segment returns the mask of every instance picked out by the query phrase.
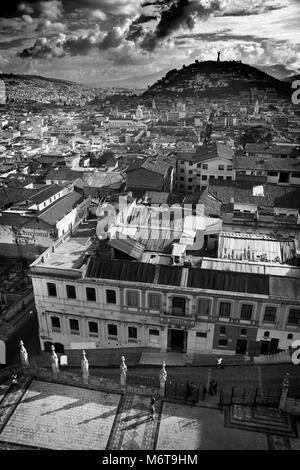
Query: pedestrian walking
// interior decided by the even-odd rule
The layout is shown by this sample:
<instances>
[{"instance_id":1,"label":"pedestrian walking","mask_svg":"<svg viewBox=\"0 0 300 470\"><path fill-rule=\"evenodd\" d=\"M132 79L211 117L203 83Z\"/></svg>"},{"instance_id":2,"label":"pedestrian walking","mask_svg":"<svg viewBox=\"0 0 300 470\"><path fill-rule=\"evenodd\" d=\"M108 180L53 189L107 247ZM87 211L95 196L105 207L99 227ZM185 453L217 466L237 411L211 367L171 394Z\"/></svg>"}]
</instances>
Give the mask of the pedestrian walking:
<instances>
[{"instance_id":1,"label":"pedestrian walking","mask_svg":"<svg viewBox=\"0 0 300 470\"><path fill-rule=\"evenodd\" d=\"M192 389L188 382L187 381L186 388L186 400L187 402L190 395L191 395Z\"/></svg>"},{"instance_id":2,"label":"pedestrian walking","mask_svg":"<svg viewBox=\"0 0 300 470\"><path fill-rule=\"evenodd\" d=\"M14 387L14 385L18 385L17 374L15 373L13 373L11 377L11 383Z\"/></svg>"},{"instance_id":3,"label":"pedestrian walking","mask_svg":"<svg viewBox=\"0 0 300 470\"><path fill-rule=\"evenodd\" d=\"M204 400L207 394L207 388L204 386L203 385L202 392L202 400Z\"/></svg>"},{"instance_id":4,"label":"pedestrian walking","mask_svg":"<svg viewBox=\"0 0 300 470\"><path fill-rule=\"evenodd\" d=\"M212 380L210 383L208 392L209 396L212 396L213 394L213 389Z\"/></svg>"},{"instance_id":5,"label":"pedestrian walking","mask_svg":"<svg viewBox=\"0 0 300 470\"><path fill-rule=\"evenodd\" d=\"M222 356L221 358L218 358L216 366L217 369L222 368L220 369L224 369L223 360Z\"/></svg>"},{"instance_id":6,"label":"pedestrian walking","mask_svg":"<svg viewBox=\"0 0 300 470\"><path fill-rule=\"evenodd\" d=\"M196 403L198 399L198 388L194 385L192 385L191 398L191 407L193 407Z\"/></svg>"}]
</instances>

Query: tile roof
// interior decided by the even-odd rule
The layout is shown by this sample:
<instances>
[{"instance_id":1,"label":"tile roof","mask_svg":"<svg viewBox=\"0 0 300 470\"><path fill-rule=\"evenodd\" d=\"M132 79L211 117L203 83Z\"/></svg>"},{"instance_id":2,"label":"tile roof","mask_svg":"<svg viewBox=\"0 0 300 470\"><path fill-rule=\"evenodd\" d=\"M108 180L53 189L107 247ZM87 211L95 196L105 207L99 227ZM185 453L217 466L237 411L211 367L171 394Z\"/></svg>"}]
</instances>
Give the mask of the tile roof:
<instances>
[{"instance_id":1,"label":"tile roof","mask_svg":"<svg viewBox=\"0 0 300 470\"><path fill-rule=\"evenodd\" d=\"M42 220L50 225L56 226L56 223L63 218L74 208L83 200L83 196L78 193L74 191L60 199L54 204L44 210L38 217L41 221Z\"/></svg>"},{"instance_id":2,"label":"tile roof","mask_svg":"<svg viewBox=\"0 0 300 470\"><path fill-rule=\"evenodd\" d=\"M70 168L60 168L59 170L55 170L51 169L47 172L46 177L47 180L58 181L73 181L78 178L82 177L82 172L69 169Z\"/></svg>"},{"instance_id":3,"label":"tile roof","mask_svg":"<svg viewBox=\"0 0 300 470\"><path fill-rule=\"evenodd\" d=\"M115 186L119 187L123 182L124 178L120 172L111 172L111 173L96 171L91 172L87 172L83 173L81 178L85 186L97 188L105 187L110 186Z\"/></svg>"},{"instance_id":4,"label":"tile roof","mask_svg":"<svg viewBox=\"0 0 300 470\"><path fill-rule=\"evenodd\" d=\"M298 172L300 171L300 158L296 159L292 158L263 157L259 156L237 156L237 154L234 158L234 168L237 170L247 170L245 169L254 170L261 170L278 171L282 170Z\"/></svg>"},{"instance_id":5,"label":"tile roof","mask_svg":"<svg viewBox=\"0 0 300 470\"><path fill-rule=\"evenodd\" d=\"M197 149L196 153L193 159L194 162L200 162L217 158L220 158L228 160L232 160L234 155L234 151L229 146L219 142L213 142L211 143L205 144Z\"/></svg>"},{"instance_id":6,"label":"tile roof","mask_svg":"<svg viewBox=\"0 0 300 470\"><path fill-rule=\"evenodd\" d=\"M30 200L32 196L36 193L36 190L24 188L13 188L7 187L9 188L2 188L4 187L0 188L0 208L7 207L19 202L26 200Z\"/></svg>"},{"instance_id":7,"label":"tile roof","mask_svg":"<svg viewBox=\"0 0 300 470\"><path fill-rule=\"evenodd\" d=\"M280 145L256 144L258 143L248 143L245 147L245 151L251 153L262 153L276 155L274 154L281 155L291 155L291 156L295 155L300 157L300 146Z\"/></svg>"},{"instance_id":8,"label":"tile roof","mask_svg":"<svg viewBox=\"0 0 300 470\"><path fill-rule=\"evenodd\" d=\"M61 191L62 191L63 187L55 184L51 184L53 185L48 185L36 190L35 194L29 199L35 204L39 204L55 195Z\"/></svg>"},{"instance_id":9,"label":"tile roof","mask_svg":"<svg viewBox=\"0 0 300 470\"><path fill-rule=\"evenodd\" d=\"M142 168L149 171L163 175L166 175L168 171L173 165L172 159L168 157L164 157L159 155L155 156L151 156L135 162L131 165L124 171L127 173L133 171L137 169Z\"/></svg>"},{"instance_id":10,"label":"tile roof","mask_svg":"<svg viewBox=\"0 0 300 470\"><path fill-rule=\"evenodd\" d=\"M243 181L244 182L236 181L217 180L210 183L208 190L208 193L215 197L224 204L230 203L233 197L234 203L244 203L253 204L258 206L283 208L300 209L300 188L293 188L269 184L263 184L258 186L263 186L264 196L253 196L253 188L258 185L251 182Z\"/></svg>"}]
</instances>

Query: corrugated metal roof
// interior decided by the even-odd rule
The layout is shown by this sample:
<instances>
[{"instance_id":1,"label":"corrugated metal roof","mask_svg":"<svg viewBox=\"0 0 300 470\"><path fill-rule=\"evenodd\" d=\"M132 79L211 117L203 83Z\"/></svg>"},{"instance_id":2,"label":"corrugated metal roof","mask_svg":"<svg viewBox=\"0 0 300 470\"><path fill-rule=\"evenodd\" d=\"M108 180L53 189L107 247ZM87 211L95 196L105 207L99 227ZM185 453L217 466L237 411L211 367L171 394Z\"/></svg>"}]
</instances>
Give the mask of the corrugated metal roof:
<instances>
[{"instance_id":1,"label":"corrugated metal roof","mask_svg":"<svg viewBox=\"0 0 300 470\"><path fill-rule=\"evenodd\" d=\"M151 264L137 262L113 260L105 261L98 258L92 258L89 263L86 275L86 277L117 280L124 281L146 283L153 283L155 274L156 266Z\"/></svg>"},{"instance_id":2,"label":"corrugated metal roof","mask_svg":"<svg viewBox=\"0 0 300 470\"><path fill-rule=\"evenodd\" d=\"M270 276L270 295L273 297L278 297L287 299L291 300L296 299L300 299L300 284L299 279L292 278L288 278L276 276Z\"/></svg>"},{"instance_id":3,"label":"corrugated metal roof","mask_svg":"<svg viewBox=\"0 0 300 470\"><path fill-rule=\"evenodd\" d=\"M136 241L131 239L129 237L125 239L114 239L110 240L108 244L113 248L118 250L129 255L138 260L140 260L144 251L144 245Z\"/></svg>"},{"instance_id":4,"label":"corrugated metal roof","mask_svg":"<svg viewBox=\"0 0 300 470\"><path fill-rule=\"evenodd\" d=\"M159 269L160 269L158 279L158 284L166 285L179 286L180 286L181 282L182 269L181 267L173 266L163 266L161 265Z\"/></svg>"},{"instance_id":5,"label":"corrugated metal roof","mask_svg":"<svg viewBox=\"0 0 300 470\"><path fill-rule=\"evenodd\" d=\"M190 268L187 283L187 287L224 291L235 292L240 292L267 295L269 294L269 276L257 274L250 274L212 270L203 270L195 268Z\"/></svg>"}]
</instances>

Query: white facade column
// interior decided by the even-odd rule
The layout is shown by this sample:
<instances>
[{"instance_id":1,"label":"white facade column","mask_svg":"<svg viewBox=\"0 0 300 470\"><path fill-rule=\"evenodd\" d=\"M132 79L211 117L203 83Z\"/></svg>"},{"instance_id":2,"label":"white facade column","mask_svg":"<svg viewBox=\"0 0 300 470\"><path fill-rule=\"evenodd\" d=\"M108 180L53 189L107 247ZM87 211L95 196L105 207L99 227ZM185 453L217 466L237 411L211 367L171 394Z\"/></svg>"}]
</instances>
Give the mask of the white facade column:
<instances>
[{"instance_id":1,"label":"white facade column","mask_svg":"<svg viewBox=\"0 0 300 470\"><path fill-rule=\"evenodd\" d=\"M161 397L165 397L165 388L166 384L167 374L165 367L166 365L165 360L162 364L162 368L159 374L160 388L160 395Z\"/></svg>"},{"instance_id":2,"label":"white facade column","mask_svg":"<svg viewBox=\"0 0 300 470\"><path fill-rule=\"evenodd\" d=\"M21 339L20 344L21 348L20 349L20 354L21 364L23 368L25 368L29 367L29 363L27 350L25 349L23 341Z\"/></svg>"},{"instance_id":3,"label":"white facade column","mask_svg":"<svg viewBox=\"0 0 300 470\"><path fill-rule=\"evenodd\" d=\"M85 351L83 349L82 353L83 357L82 355L81 365L83 381L86 384L88 384L89 376L89 365L88 360L87 360Z\"/></svg>"},{"instance_id":4,"label":"white facade column","mask_svg":"<svg viewBox=\"0 0 300 470\"><path fill-rule=\"evenodd\" d=\"M120 385L121 391L126 392L126 381L127 371L127 367L125 363L125 357L123 356L121 357L120 374Z\"/></svg>"}]
</instances>

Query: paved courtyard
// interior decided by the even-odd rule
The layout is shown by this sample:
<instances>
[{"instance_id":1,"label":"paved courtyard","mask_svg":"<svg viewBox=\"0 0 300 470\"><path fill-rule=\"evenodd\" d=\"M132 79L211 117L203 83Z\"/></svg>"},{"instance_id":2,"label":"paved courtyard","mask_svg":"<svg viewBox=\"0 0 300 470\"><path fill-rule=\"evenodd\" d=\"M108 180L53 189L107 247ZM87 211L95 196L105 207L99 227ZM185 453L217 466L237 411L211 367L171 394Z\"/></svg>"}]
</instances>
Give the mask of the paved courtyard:
<instances>
[{"instance_id":1,"label":"paved courtyard","mask_svg":"<svg viewBox=\"0 0 300 470\"><path fill-rule=\"evenodd\" d=\"M0 392L0 449L19 448L42 448L60 450L148 450L236 450L279 449L299 449L299 422L283 419L277 409L257 407L254 413L252 408L241 407L225 408L223 413L217 408L212 407L207 403L191 407L187 404L158 400L153 421L150 415L150 397L136 394L119 394L36 380L21 376L18 386L12 389L2 386Z\"/></svg>"},{"instance_id":2,"label":"paved courtyard","mask_svg":"<svg viewBox=\"0 0 300 470\"><path fill-rule=\"evenodd\" d=\"M265 434L261 434L233 429L224 428L224 417L219 410L202 407L191 407L174 403L164 402L161 415L160 426L156 448L160 450L166 449L171 450L192 450L196 449L205 450L243 450L268 449L268 442Z\"/></svg>"},{"instance_id":3,"label":"paved courtyard","mask_svg":"<svg viewBox=\"0 0 300 470\"><path fill-rule=\"evenodd\" d=\"M94 450L105 449L116 414L120 399L120 395L111 393L99 392L76 387L38 381L33 381L23 397L0 435L0 440L19 444L51 449L70 450L68 449L81 450L89 449Z\"/></svg>"}]
</instances>

